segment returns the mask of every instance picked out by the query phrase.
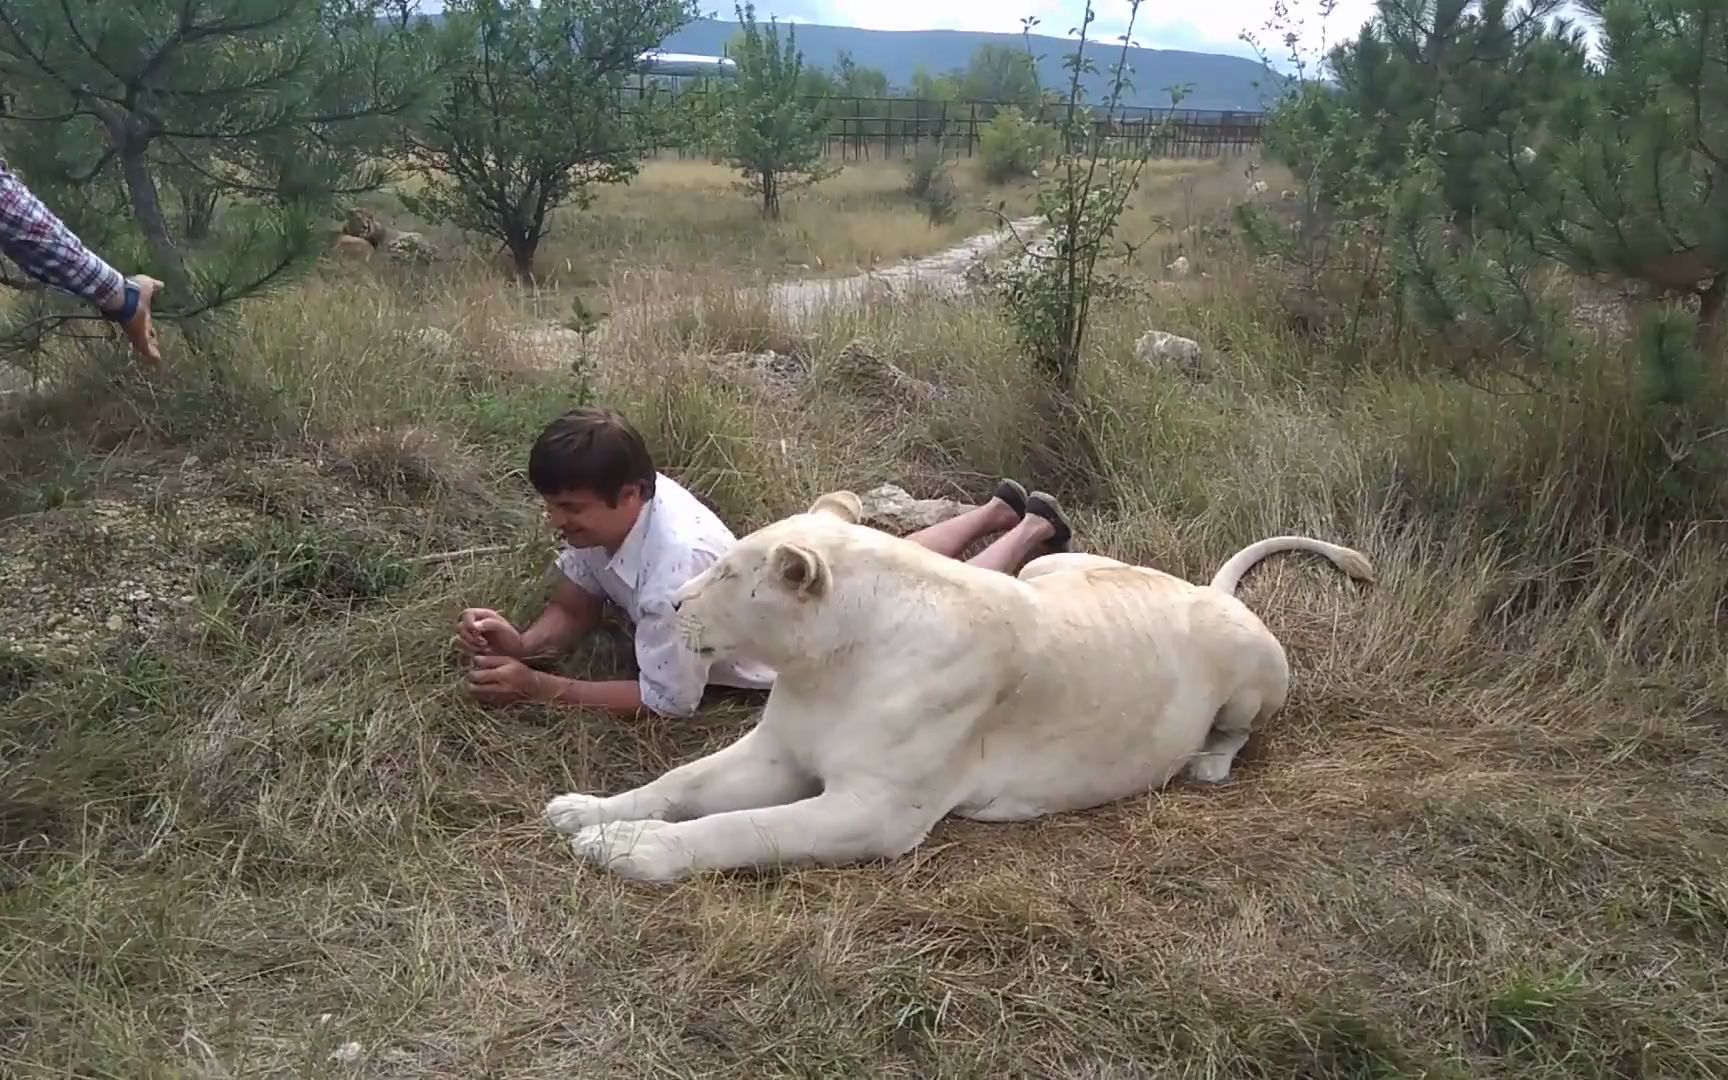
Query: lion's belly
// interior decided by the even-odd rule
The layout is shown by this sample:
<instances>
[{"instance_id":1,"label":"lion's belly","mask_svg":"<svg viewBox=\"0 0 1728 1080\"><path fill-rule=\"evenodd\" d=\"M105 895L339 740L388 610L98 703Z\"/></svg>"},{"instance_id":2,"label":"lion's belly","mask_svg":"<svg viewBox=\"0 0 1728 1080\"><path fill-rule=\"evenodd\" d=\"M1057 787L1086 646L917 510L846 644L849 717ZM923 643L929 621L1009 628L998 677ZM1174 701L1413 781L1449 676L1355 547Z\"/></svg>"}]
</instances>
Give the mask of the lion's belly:
<instances>
[{"instance_id":1,"label":"lion's belly","mask_svg":"<svg viewBox=\"0 0 1728 1080\"><path fill-rule=\"evenodd\" d=\"M1025 678L981 726L973 783L955 811L965 816L1012 819L1097 805L1163 785L1202 746L1221 706L1270 659L1256 655L1264 647L1251 625L1233 626L1212 597L1172 578L1147 582L1145 588L1062 587L1052 579L1040 599L1039 628Z\"/></svg>"}]
</instances>

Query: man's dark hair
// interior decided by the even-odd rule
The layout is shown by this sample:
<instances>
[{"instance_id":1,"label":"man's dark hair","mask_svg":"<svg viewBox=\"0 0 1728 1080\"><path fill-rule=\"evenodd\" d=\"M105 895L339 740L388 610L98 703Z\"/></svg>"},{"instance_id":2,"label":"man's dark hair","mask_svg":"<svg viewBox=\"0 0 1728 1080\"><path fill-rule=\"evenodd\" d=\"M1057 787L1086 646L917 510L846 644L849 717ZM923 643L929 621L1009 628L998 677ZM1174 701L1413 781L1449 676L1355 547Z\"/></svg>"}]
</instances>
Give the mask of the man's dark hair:
<instances>
[{"instance_id":1,"label":"man's dark hair","mask_svg":"<svg viewBox=\"0 0 1728 1080\"><path fill-rule=\"evenodd\" d=\"M639 484L642 499L651 499L655 489L656 467L640 433L618 411L600 407L584 407L570 411L549 423L531 447L528 465L529 482L544 496L551 497L576 491L592 492L600 496L610 506L615 506L625 485Z\"/></svg>"}]
</instances>

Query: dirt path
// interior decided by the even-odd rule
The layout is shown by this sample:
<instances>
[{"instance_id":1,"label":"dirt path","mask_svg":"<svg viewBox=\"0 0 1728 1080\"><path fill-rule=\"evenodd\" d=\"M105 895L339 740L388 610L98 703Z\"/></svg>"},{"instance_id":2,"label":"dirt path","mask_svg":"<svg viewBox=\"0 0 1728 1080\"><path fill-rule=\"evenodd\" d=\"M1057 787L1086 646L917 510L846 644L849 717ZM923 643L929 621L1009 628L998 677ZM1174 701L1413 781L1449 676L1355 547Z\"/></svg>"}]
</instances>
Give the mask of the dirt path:
<instances>
[{"instance_id":1,"label":"dirt path","mask_svg":"<svg viewBox=\"0 0 1728 1080\"><path fill-rule=\"evenodd\" d=\"M1010 226L977 235L951 248L926 256L842 278L803 279L777 283L768 288L769 305L776 315L793 321L841 306L855 305L870 299L892 298L916 291L952 296L964 295L971 288L965 277L969 268L1018 236L1024 241L1037 231L1042 219L1035 216L1012 222Z\"/></svg>"},{"instance_id":2,"label":"dirt path","mask_svg":"<svg viewBox=\"0 0 1728 1080\"><path fill-rule=\"evenodd\" d=\"M967 271L1016 239L1027 242L1041 229L1042 218L1026 217L986 233L981 233L942 251L844 277L791 279L759 287L741 287L736 291L744 300L759 299L787 326L839 308L854 307L871 302L890 302L919 292L957 298L972 290ZM603 353L612 337L644 331L677 315L681 298L667 295L615 308L585 342L575 331L550 323L525 326L512 335L528 355L523 358L530 366L556 368L567 366L574 355Z\"/></svg>"}]
</instances>

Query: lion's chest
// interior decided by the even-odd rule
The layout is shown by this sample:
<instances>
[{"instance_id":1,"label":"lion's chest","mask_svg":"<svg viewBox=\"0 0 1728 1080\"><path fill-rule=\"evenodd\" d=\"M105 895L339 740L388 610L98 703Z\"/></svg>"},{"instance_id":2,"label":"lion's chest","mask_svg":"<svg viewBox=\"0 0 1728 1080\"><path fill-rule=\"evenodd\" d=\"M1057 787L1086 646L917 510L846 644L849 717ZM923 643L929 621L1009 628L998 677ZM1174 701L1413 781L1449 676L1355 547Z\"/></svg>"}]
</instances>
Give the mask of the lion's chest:
<instances>
[{"instance_id":1,"label":"lion's chest","mask_svg":"<svg viewBox=\"0 0 1728 1080\"><path fill-rule=\"evenodd\" d=\"M806 774L823 781L870 776L897 784L952 756L952 751L974 731L980 704L996 696L987 690L960 686L952 680L922 686L903 678L865 687L790 688L777 683L763 715L762 728L788 760Z\"/></svg>"}]
</instances>

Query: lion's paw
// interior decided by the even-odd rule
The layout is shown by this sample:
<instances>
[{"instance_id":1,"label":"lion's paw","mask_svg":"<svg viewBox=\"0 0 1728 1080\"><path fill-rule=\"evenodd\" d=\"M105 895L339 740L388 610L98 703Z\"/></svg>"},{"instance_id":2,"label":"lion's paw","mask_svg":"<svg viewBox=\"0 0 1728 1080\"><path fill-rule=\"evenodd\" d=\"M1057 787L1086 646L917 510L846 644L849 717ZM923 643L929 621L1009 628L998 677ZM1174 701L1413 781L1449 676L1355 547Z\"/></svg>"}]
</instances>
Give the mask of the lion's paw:
<instances>
[{"instance_id":1,"label":"lion's paw","mask_svg":"<svg viewBox=\"0 0 1728 1080\"><path fill-rule=\"evenodd\" d=\"M570 793L552 799L545 808L544 817L554 830L566 833L574 833L583 828L601 823L606 820L600 809L604 801L602 797L578 793Z\"/></svg>"},{"instance_id":2,"label":"lion's paw","mask_svg":"<svg viewBox=\"0 0 1728 1080\"><path fill-rule=\"evenodd\" d=\"M572 837L571 846L577 856L592 864L628 878L647 881L673 881L688 875L694 868L689 852L670 837L677 826L663 821L643 820L614 822L582 828Z\"/></svg>"},{"instance_id":3,"label":"lion's paw","mask_svg":"<svg viewBox=\"0 0 1728 1080\"><path fill-rule=\"evenodd\" d=\"M1230 778L1233 761L1231 755L1219 753L1201 753L1190 759L1186 770L1189 777L1198 783L1211 784L1222 784Z\"/></svg>"}]
</instances>

